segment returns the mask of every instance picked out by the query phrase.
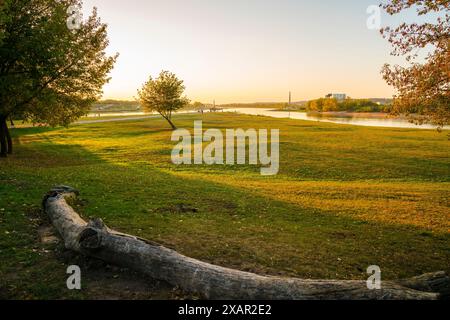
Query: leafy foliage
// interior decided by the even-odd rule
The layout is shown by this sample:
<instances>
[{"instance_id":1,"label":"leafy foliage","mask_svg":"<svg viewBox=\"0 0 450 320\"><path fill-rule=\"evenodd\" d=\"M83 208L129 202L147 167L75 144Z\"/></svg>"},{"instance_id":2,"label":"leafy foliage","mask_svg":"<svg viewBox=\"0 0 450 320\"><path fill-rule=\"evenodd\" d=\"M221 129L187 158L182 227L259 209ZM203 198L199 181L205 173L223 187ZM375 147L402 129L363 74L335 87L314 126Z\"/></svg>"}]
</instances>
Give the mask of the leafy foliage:
<instances>
[{"instance_id":1,"label":"leafy foliage","mask_svg":"<svg viewBox=\"0 0 450 320\"><path fill-rule=\"evenodd\" d=\"M107 74L112 68L116 57L108 57L104 51L108 44L106 25L100 22L95 9L90 17L81 25L80 29L72 31L67 28L67 8L71 5L81 6L81 1L75 0L6 0L2 10L9 19L1 19L1 29L6 33L0 50L0 113L4 115L23 114L27 120L55 125L66 125L83 115L88 111L91 104L100 97L102 86L108 81Z\"/></svg>"},{"instance_id":2,"label":"leafy foliage","mask_svg":"<svg viewBox=\"0 0 450 320\"><path fill-rule=\"evenodd\" d=\"M152 77L144 84L141 90L138 90L138 96L141 104L145 111L157 112L165 119L169 122L173 129L177 129L171 120L173 112L174 112L184 107L189 104L189 100L185 97L183 95L185 88L183 81L178 79L175 74L168 71L162 71L157 79L152 79Z\"/></svg>"},{"instance_id":3,"label":"leafy foliage","mask_svg":"<svg viewBox=\"0 0 450 320\"><path fill-rule=\"evenodd\" d=\"M307 110L310 111L326 112L331 111L339 111L338 104L337 100L332 98L320 98L318 99L309 101L307 104Z\"/></svg>"},{"instance_id":4,"label":"leafy foliage","mask_svg":"<svg viewBox=\"0 0 450 320\"><path fill-rule=\"evenodd\" d=\"M307 111L325 112L336 111L361 112L388 112L390 107L386 105L380 105L370 100L366 99L347 99L342 101L338 101L332 98L319 98L321 99L312 100L307 103L306 106Z\"/></svg>"},{"instance_id":5,"label":"leafy foliage","mask_svg":"<svg viewBox=\"0 0 450 320\"><path fill-rule=\"evenodd\" d=\"M367 99L346 99L346 100L339 102L338 105L340 111L359 112L389 112L390 109L390 105L381 105L377 103Z\"/></svg>"},{"instance_id":6,"label":"leafy foliage","mask_svg":"<svg viewBox=\"0 0 450 320\"><path fill-rule=\"evenodd\" d=\"M396 88L398 92L394 99L393 114L408 114L412 121L419 123L429 122L440 127L450 123L450 0L425 1L415 0L391 0L382 6L389 15L396 15L407 9L415 8L419 16L437 16L434 23L427 22L420 24L416 23L408 24L404 23L395 28L386 27L380 31L386 37L394 48L392 55L399 56L405 56L410 65L406 67L385 65L382 71L384 78L388 83ZM431 47L431 52L427 55L423 64L417 62L419 50Z\"/></svg>"},{"instance_id":7,"label":"leafy foliage","mask_svg":"<svg viewBox=\"0 0 450 320\"><path fill-rule=\"evenodd\" d=\"M196 110L203 111L205 107L206 106L202 103L198 101L196 101L192 103L192 108L194 108Z\"/></svg>"},{"instance_id":8,"label":"leafy foliage","mask_svg":"<svg viewBox=\"0 0 450 320\"><path fill-rule=\"evenodd\" d=\"M91 104L101 96L103 86L109 79L107 75L112 68L117 56L107 56L105 50L108 45L106 25L101 23L95 8L88 20L82 22L79 29L71 30L67 26L69 6L81 7L81 0L5 0L1 2L0 28L0 119L5 124L6 117L15 116L37 123L53 125L67 125L88 112Z\"/></svg>"}]
</instances>

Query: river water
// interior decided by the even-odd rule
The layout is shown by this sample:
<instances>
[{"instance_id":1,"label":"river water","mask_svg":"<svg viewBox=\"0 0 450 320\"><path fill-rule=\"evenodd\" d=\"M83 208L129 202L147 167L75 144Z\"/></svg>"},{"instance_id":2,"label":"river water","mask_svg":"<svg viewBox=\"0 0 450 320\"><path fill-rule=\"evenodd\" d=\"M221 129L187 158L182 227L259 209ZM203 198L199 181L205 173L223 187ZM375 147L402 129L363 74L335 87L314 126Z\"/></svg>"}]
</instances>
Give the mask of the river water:
<instances>
[{"instance_id":1,"label":"river water","mask_svg":"<svg viewBox=\"0 0 450 320\"><path fill-rule=\"evenodd\" d=\"M271 109L259 108L238 108L236 109L225 109L224 112L234 112L242 114L265 116L276 118L286 118L302 120L324 122L362 126L377 127L402 128L427 129L436 129L436 127L431 125L416 125L403 119L388 117L388 115L372 113L365 114L365 113L354 114L348 113L332 113L312 114L304 112L297 112L279 111ZM155 114L155 113L148 114L141 112L124 112L120 113L103 113L102 116L117 117L141 116ZM98 117L98 114L93 113L88 116L93 118ZM197 113L194 111L183 111L180 113ZM448 125L445 129L449 129Z\"/></svg>"},{"instance_id":2,"label":"river water","mask_svg":"<svg viewBox=\"0 0 450 320\"><path fill-rule=\"evenodd\" d=\"M436 127L431 125L416 125L404 119L388 117L388 115L371 113L367 114L362 113L358 114L344 113L332 113L328 114L324 113L320 114L312 114L304 112L297 112L279 111L271 109L255 108L238 108L231 111L244 114L267 116L277 118L286 118L302 120L324 122L362 126L378 127L401 128L428 129L436 129Z\"/></svg>"}]
</instances>

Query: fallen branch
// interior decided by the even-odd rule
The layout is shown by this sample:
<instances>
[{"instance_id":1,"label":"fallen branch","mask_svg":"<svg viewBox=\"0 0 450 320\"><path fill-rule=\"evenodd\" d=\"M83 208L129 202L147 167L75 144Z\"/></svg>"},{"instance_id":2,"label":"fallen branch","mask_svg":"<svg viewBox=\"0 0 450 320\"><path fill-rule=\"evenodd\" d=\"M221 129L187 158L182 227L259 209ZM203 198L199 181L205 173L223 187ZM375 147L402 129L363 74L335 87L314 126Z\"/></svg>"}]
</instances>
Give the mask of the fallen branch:
<instances>
[{"instance_id":1,"label":"fallen branch","mask_svg":"<svg viewBox=\"0 0 450 320\"><path fill-rule=\"evenodd\" d=\"M77 197L78 191L66 186L55 188L44 198L43 207L64 241L66 248L88 256L98 258L106 262L129 268L159 280L163 280L188 292L197 293L208 299L271 300L301 300L318 299L339 300L356 299L360 300L371 299L403 300L408 299L427 300L438 299L442 293L447 293L450 286L450 278L443 272L428 274L402 281L383 281L381 290L369 290L364 280L312 280L265 276L221 267L190 258L155 243L130 235L117 232L106 227L99 218L86 223L65 200Z\"/></svg>"}]
</instances>

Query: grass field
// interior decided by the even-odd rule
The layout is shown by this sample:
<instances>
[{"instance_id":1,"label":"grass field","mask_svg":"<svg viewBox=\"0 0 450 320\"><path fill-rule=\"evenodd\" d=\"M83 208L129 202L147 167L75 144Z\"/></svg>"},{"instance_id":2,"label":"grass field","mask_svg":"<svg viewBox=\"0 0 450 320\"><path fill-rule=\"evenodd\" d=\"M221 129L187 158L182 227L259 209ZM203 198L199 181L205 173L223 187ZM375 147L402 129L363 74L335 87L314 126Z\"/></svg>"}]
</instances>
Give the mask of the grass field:
<instances>
[{"instance_id":1,"label":"grass field","mask_svg":"<svg viewBox=\"0 0 450 320\"><path fill-rule=\"evenodd\" d=\"M174 144L170 140L171 133L166 123L158 119L79 125L67 129L23 128L13 130L16 146L15 155L0 161L0 297L15 298L90 298L93 291L68 292L65 286L67 259L61 258L64 252L61 245L45 245L38 242L37 230L40 225L48 223L40 211L40 202L45 192L58 183L79 188L82 197L76 208L85 217L102 217L110 227L159 242L189 256L220 265L264 274L333 279L367 279L366 268L373 264L381 266L383 279L395 279L440 270L450 271L450 150L447 135L428 130L373 128L282 119L226 114L178 115L175 120L179 128L192 128L194 119L203 118L205 128L280 128L280 174L273 177L262 177L257 166L174 166L169 159ZM198 213L184 212L181 207L196 208Z\"/></svg>"}]
</instances>

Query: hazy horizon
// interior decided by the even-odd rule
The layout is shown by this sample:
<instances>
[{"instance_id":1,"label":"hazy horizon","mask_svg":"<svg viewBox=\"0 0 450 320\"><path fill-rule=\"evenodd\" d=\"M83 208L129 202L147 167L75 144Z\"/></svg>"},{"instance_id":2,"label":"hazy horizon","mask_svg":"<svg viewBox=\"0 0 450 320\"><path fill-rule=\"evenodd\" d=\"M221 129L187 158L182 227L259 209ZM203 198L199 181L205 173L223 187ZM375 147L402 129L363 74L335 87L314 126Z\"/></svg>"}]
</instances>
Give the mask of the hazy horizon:
<instances>
[{"instance_id":1,"label":"hazy horizon","mask_svg":"<svg viewBox=\"0 0 450 320\"><path fill-rule=\"evenodd\" d=\"M285 100L275 101L250 101L246 102L236 101L232 101L224 103L220 103L216 102L216 105L221 105L242 104L263 104L280 103L284 103L288 101L288 99L283 99ZM99 102L103 102L111 100L112 101L134 102L139 102L138 100L134 99L127 99L113 98L103 97L103 98L99 100ZM357 98L349 96L351 97L348 98L357 99L384 99L389 100L387 99L392 99L392 97L361 97ZM307 102L311 99L304 99L300 100L293 100L290 102L294 103ZM214 101L209 102L207 101L199 101L208 104L213 104ZM200 100L194 100L190 99L191 103ZM315 97L318 98L324 98L322 97Z\"/></svg>"},{"instance_id":2,"label":"hazy horizon","mask_svg":"<svg viewBox=\"0 0 450 320\"><path fill-rule=\"evenodd\" d=\"M111 74L112 80L105 86L103 99L134 100L137 90L151 76L156 77L161 70L169 70L185 81L187 95L191 100L209 103L215 100L217 104L279 102L287 101L288 92L292 90L292 101L302 101L322 97L329 93L345 93L353 98L391 98L395 91L385 83L380 73L383 64L402 61L390 55L390 44L375 30L369 30L365 24L369 15L366 11L369 5L377 5L379 1L367 0L325 1L313 3L300 0L262 1L235 1L177 0L157 1L130 0L125 3L121 0L84 0L84 16L86 17L95 5L103 22L107 23L110 45L107 51L112 54L118 52L120 56ZM382 14L382 25L397 23L395 19Z\"/></svg>"}]
</instances>

